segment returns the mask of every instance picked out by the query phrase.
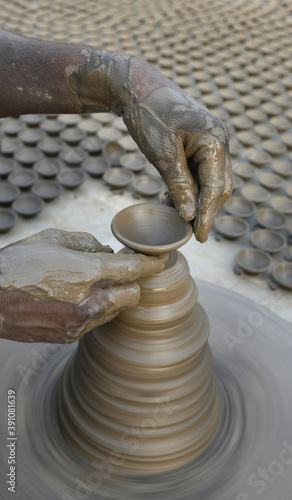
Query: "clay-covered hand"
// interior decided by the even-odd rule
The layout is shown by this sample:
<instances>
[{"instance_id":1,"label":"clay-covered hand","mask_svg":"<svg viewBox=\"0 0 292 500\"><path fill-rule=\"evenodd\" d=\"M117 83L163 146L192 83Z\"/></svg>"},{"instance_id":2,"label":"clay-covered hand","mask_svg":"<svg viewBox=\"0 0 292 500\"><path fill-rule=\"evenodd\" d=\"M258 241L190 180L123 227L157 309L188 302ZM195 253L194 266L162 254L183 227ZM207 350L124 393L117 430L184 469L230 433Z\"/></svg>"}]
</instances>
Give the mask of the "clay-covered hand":
<instances>
[{"instance_id":1,"label":"clay-covered hand","mask_svg":"<svg viewBox=\"0 0 292 500\"><path fill-rule=\"evenodd\" d=\"M228 147L228 134L225 125L204 107L146 62L134 57L91 48L59 44L27 38L0 30L0 38L2 51L0 79L1 95L0 117L31 113L84 113L110 111L122 115L130 133L146 157L160 172L166 183L175 206L184 220L194 220L194 228L197 239L202 242L206 240L215 217L232 190L232 180ZM25 65L26 71L21 71Z\"/></svg>"},{"instance_id":2,"label":"clay-covered hand","mask_svg":"<svg viewBox=\"0 0 292 500\"><path fill-rule=\"evenodd\" d=\"M139 302L140 292L136 279L154 274L162 270L164 264L159 258L140 255L128 255L114 254L109 246L104 246L88 233L73 233L52 229L48 229L4 248L0 252L0 301L1 337L24 342L46 342L67 343L76 340L92 328L109 321L122 310L135 305Z\"/></svg>"},{"instance_id":3,"label":"clay-covered hand","mask_svg":"<svg viewBox=\"0 0 292 500\"><path fill-rule=\"evenodd\" d=\"M227 130L225 125L202 105L144 61L132 57L128 64L128 73L125 84L121 92L123 104L123 117L129 131L141 150L147 158L157 169L165 181L175 206L183 219L190 221L194 220L194 232L198 241L203 242L207 240L209 231L217 214L232 192L232 179Z\"/></svg>"}]
</instances>

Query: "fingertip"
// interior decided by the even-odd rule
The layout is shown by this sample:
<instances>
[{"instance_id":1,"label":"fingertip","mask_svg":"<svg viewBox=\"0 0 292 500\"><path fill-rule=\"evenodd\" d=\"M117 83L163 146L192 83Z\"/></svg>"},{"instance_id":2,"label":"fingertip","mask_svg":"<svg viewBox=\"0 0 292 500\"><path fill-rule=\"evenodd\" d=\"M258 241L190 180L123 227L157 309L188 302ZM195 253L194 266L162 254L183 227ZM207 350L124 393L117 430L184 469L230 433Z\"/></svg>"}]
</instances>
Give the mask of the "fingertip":
<instances>
[{"instance_id":1,"label":"fingertip","mask_svg":"<svg viewBox=\"0 0 292 500\"><path fill-rule=\"evenodd\" d=\"M200 243L205 243L208 239L210 227L206 227L206 223L203 222L200 217L197 217L194 222L193 227L196 240Z\"/></svg>"},{"instance_id":2,"label":"fingertip","mask_svg":"<svg viewBox=\"0 0 292 500\"><path fill-rule=\"evenodd\" d=\"M196 214L196 210L195 201L192 201L188 203L182 203L178 201L176 201L176 205L174 202L170 194L171 193L164 193L164 194L161 200L161 204L169 206L174 207L176 208L179 214L182 219L188 222L193 220L194 219Z\"/></svg>"},{"instance_id":3,"label":"fingertip","mask_svg":"<svg viewBox=\"0 0 292 500\"><path fill-rule=\"evenodd\" d=\"M147 277L152 275L157 274L164 270L165 266L165 262L159 257L149 256L142 256L144 261L144 265L142 267L141 277Z\"/></svg>"}]
</instances>

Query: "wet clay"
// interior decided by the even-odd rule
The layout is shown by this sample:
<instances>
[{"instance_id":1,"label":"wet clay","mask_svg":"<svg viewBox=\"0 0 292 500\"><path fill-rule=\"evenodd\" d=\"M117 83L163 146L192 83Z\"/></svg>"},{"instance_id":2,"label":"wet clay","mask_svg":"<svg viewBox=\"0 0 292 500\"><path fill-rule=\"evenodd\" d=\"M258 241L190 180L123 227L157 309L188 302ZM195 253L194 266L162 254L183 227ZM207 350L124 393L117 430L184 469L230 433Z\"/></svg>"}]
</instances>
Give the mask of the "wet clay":
<instances>
[{"instance_id":1,"label":"wet clay","mask_svg":"<svg viewBox=\"0 0 292 500\"><path fill-rule=\"evenodd\" d=\"M197 289L190 275L186 259L178 252L172 252L169 257L165 270L151 278L139 279L140 293L139 306L122 312L112 322L89 333L80 340L77 352L67 364L58 393L58 417L64 438L79 456L87 459L108 462L112 453L121 456L117 467L133 471L144 471L164 470L183 464L203 451L213 439L222 418L223 410L223 398L221 389L213 370L212 355L208 344L209 324L205 311L197 301Z\"/></svg>"}]
</instances>

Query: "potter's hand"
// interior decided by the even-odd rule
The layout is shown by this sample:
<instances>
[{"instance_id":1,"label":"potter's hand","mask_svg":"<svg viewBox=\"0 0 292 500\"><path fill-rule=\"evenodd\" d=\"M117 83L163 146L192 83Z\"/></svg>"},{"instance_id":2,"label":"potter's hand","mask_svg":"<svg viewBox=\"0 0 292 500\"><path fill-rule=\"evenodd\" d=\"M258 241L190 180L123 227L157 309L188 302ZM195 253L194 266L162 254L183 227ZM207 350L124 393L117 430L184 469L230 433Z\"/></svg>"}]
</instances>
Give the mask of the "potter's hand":
<instances>
[{"instance_id":1,"label":"potter's hand","mask_svg":"<svg viewBox=\"0 0 292 500\"><path fill-rule=\"evenodd\" d=\"M182 218L186 220L194 220L194 228L197 239L202 242L206 240L216 214L231 193L232 185L227 132L226 127L204 107L147 63L137 58L91 48L57 44L24 37L0 30L1 58L0 86L1 90L0 117L31 113L83 113L111 111L122 115L129 131L146 157L160 172L166 183L173 201Z\"/></svg>"},{"instance_id":2,"label":"potter's hand","mask_svg":"<svg viewBox=\"0 0 292 500\"><path fill-rule=\"evenodd\" d=\"M1 337L24 342L46 342L67 343L75 340L94 327L109 321L123 309L137 304L140 298L139 287L136 282L138 278L154 274L163 269L163 262L158 258L139 255L129 255L113 254L110 248L101 244L89 233L73 233L52 229L48 229L0 250L1 275L0 280L0 303Z\"/></svg>"},{"instance_id":3,"label":"potter's hand","mask_svg":"<svg viewBox=\"0 0 292 500\"><path fill-rule=\"evenodd\" d=\"M132 57L129 65L128 86L123 92L124 110L123 114L124 120L132 136L149 161L157 168L167 185L174 204L182 218L189 221L194 220L194 230L197 240L203 242L207 240L208 234L216 215L232 192L232 178L228 142L228 133L224 124L203 106L145 62Z\"/></svg>"},{"instance_id":4,"label":"potter's hand","mask_svg":"<svg viewBox=\"0 0 292 500\"><path fill-rule=\"evenodd\" d=\"M85 111L113 111L123 116L124 121L129 131L141 150L147 158L158 170L166 182L172 199L182 218L186 220L194 221L194 230L197 239L202 242L206 240L216 215L232 192L232 180L228 142L228 133L224 124L204 107L147 63L137 58L103 51L93 52L89 49L83 52L86 56L86 63L76 67L72 66L67 71L69 85L76 94Z\"/></svg>"}]
</instances>

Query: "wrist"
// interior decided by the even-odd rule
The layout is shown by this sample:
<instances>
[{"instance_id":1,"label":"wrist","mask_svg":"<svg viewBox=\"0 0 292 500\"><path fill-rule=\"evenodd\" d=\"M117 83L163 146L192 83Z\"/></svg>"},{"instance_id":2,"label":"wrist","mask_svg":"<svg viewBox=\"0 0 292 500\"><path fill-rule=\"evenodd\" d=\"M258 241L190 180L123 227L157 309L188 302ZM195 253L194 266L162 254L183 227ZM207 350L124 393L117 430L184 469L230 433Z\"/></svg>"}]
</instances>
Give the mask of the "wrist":
<instances>
[{"instance_id":1,"label":"wrist","mask_svg":"<svg viewBox=\"0 0 292 500\"><path fill-rule=\"evenodd\" d=\"M85 61L77 66L68 66L66 69L69 86L77 96L83 112L114 112L118 114L123 114L124 105L123 100L123 91L127 78L130 56L104 51L97 50L92 48L83 48L82 53Z\"/></svg>"},{"instance_id":2,"label":"wrist","mask_svg":"<svg viewBox=\"0 0 292 500\"><path fill-rule=\"evenodd\" d=\"M108 92L109 110L118 114L122 115L128 101L128 97L130 90L129 74L130 62L133 57L122 54L114 53L110 53L110 57L108 60Z\"/></svg>"}]
</instances>

